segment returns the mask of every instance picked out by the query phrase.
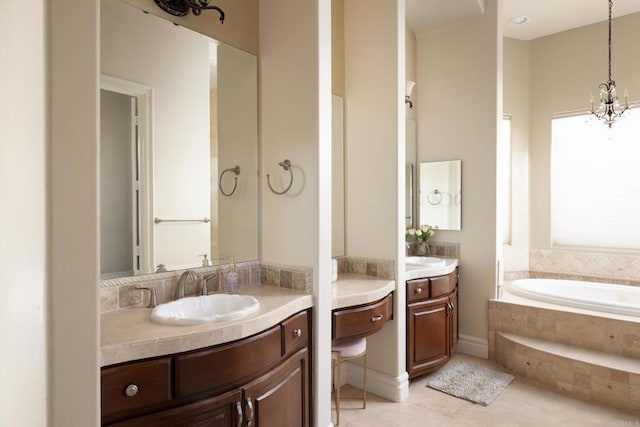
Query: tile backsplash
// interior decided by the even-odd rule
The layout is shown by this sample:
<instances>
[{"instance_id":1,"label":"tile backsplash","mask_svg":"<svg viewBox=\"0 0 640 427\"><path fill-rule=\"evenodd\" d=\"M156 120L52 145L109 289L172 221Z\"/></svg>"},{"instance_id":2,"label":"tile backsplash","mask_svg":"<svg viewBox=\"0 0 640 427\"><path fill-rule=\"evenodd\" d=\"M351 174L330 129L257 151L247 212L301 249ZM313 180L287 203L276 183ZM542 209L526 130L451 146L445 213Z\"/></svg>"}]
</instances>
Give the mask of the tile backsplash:
<instances>
[{"instance_id":1,"label":"tile backsplash","mask_svg":"<svg viewBox=\"0 0 640 427\"><path fill-rule=\"evenodd\" d=\"M183 271L181 270L122 278L103 280L100 295L100 313L133 307L145 307L149 301L149 292L137 288L142 287L155 288L159 304L174 300L178 280ZM236 263L240 287L261 284L266 285L305 290L311 292L312 283L311 268L264 263L256 261ZM185 288L185 296L200 295L204 279L209 293L221 291L228 269L228 265L217 266L196 268L190 269L197 275L197 280L188 284Z\"/></svg>"},{"instance_id":2,"label":"tile backsplash","mask_svg":"<svg viewBox=\"0 0 640 427\"><path fill-rule=\"evenodd\" d=\"M338 274L354 274L380 278L384 279L395 280L395 262L391 260L345 256L337 257L336 258L338 262Z\"/></svg>"}]
</instances>

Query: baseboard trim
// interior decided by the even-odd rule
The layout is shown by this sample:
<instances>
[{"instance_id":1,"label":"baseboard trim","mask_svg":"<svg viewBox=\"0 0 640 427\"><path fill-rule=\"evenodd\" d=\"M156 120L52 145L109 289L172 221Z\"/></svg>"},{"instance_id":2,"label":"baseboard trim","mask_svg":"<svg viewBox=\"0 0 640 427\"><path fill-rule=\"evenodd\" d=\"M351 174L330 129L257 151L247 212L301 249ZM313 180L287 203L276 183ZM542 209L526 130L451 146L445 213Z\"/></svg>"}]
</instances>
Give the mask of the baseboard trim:
<instances>
[{"instance_id":1,"label":"baseboard trim","mask_svg":"<svg viewBox=\"0 0 640 427\"><path fill-rule=\"evenodd\" d=\"M482 339L472 336L460 334L456 348L456 351L460 353L485 359L488 359L489 353L488 346L488 342L486 339Z\"/></svg>"},{"instance_id":2,"label":"baseboard trim","mask_svg":"<svg viewBox=\"0 0 640 427\"><path fill-rule=\"evenodd\" d=\"M406 372L397 377L393 377L375 370L367 369L367 391L381 397L394 402L400 402L406 400L409 396L409 378ZM362 366L348 362L343 365L346 369L346 382L357 387L362 388L363 382L363 371Z\"/></svg>"}]
</instances>

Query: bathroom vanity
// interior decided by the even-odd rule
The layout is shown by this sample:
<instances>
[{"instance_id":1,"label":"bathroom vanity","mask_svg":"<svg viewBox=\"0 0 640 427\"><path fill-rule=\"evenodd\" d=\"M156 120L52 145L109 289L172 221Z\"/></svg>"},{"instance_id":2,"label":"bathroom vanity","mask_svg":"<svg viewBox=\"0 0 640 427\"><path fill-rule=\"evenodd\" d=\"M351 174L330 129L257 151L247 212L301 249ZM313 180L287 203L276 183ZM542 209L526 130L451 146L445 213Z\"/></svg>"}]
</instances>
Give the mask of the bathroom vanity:
<instances>
[{"instance_id":1,"label":"bathroom vanity","mask_svg":"<svg viewBox=\"0 0 640 427\"><path fill-rule=\"evenodd\" d=\"M274 289L253 290L261 302L261 311L247 319L192 327L175 327L145 323L142 327L133 325L143 309L130 309L103 315L103 320L107 322L107 348L114 346L122 353L133 350L141 338L142 345L150 344L142 354L152 357L142 357L104 366L101 371L101 396L102 424L118 426L236 426L291 425L308 426L310 422L310 397L311 297ZM194 349L155 356L162 346L149 341L152 335L170 340L176 337L183 347ZM133 322L128 332L109 333L109 326L122 326L128 322ZM306 307L273 324L271 320L302 306ZM119 352L106 352L103 345L103 357L114 359ZM254 333L259 324L262 329Z\"/></svg>"},{"instance_id":2,"label":"bathroom vanity","mask_svg":"<svg viewBox=\"0 0 640 427\"><path fill-rule=\"evenodd\" d=\"M425 273L416 269L412 271L408 270L406 285L407 312L406 316L407 344L407 356L406 367L410 379L429 373L448 362L458 339L458 274L457 263L450 266L451 272L427 277L418 277Z\"/></svg>"}]
</instances>

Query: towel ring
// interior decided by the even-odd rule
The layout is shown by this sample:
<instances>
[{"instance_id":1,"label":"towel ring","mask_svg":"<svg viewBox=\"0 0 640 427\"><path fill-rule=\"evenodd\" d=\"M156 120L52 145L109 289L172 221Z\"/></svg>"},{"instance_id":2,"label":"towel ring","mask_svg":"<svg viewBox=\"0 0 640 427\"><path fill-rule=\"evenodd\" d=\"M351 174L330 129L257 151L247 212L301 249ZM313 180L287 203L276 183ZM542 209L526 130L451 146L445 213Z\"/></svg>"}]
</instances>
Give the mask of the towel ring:
<instances>
[{"instance_id":1,"label":"towel ring","mask_svg":"<svg viewBox=\"0 0 640 427\"><path fill-rule=\"evenodd\" d=\"M427 198L428 203L432 205L437 205L441 203L442 199L442 194L438 189L434 189L434 191L432 192L435 196L439 196L439 198L435 202L431 200L430 195L431 194L427 194L426 198Z\"/></svg>"},{"instance_id":2,"label":"towel ring","mask_svg":"<svg viewBox=\"0 0 640 427\"><path fill-rule=\"evenodd\" d=\"M236 190L237 186L238 180L237 176L240 174L240 168L237 164L234 168L230 168L224 169L220 175L218 185L220 191L224 196L228 197L234 194ZM222 186L222 182L224 175L228 172L232 172L235 174L234 179L234 184L233 188L229 193L225 192Z\"/></svg>"},{"instance_id":3,"label":"towel ring","mask_svg":"<svg viewBox=\"0 0 640 427\"><path fill-rule=\"evenodd\" d=\"M293 172L291 167L291 163L287 158L282 162L277 164L290 173L290 182L288 186L282 191L278 191L273 188L270 182L270 174L266 175L267 179L267 183L269 188L274 194L278 195L282 195L286 193L291 189L293 182Z\"/></svg>"}]
</instances>

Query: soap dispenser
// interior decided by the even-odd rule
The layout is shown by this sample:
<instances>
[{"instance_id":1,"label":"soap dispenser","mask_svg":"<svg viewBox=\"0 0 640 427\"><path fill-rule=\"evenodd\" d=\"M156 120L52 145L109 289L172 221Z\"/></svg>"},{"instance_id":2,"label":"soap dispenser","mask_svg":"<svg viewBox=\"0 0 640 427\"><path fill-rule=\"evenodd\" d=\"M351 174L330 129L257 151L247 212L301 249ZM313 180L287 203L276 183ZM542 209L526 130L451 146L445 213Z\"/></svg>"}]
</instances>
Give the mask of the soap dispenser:
<instances>
[{"instance_id":1,"label":"soap dispenser","mask_svg":"<svg viewBox=\"0 0 640 427\"><path fill-rule=\"evenodd\" d=\"M206 257L208 257L208 254L201 254L203 255L198 255L199 257L203 257L202 263L202 267L207 267L211 265L210 260Z\"/></svg>"},{"instance_id":2,"label":"soap dispenser","mask_svg":"<svg viewBox=\"0 0 640 427\"><path fill-rule=\"evenodd\" d=\"M232 257L229 268L229 272L227 274L225 284L225 292L228 294L237 294L239 291L239 284L238 275L235 264Z\"/></svg>"}]
</instances>

